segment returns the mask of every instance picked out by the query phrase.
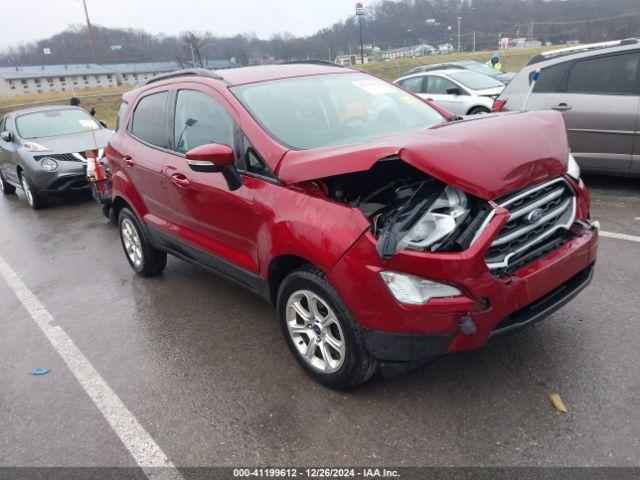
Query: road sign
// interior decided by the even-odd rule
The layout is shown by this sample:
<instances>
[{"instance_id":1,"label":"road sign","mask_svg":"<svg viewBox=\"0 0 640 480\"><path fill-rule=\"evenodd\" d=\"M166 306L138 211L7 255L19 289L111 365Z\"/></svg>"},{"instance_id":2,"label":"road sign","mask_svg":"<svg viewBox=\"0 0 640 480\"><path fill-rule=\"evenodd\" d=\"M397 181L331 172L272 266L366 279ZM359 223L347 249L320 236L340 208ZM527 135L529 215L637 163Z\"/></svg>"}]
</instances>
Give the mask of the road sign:
<instances>
[{"instance_id":1,"label":"road sign","mask_svg":"<svg viewBox=\"0 0 640 480\"><path fill-rule=\"evenodd\" d=\"M113 51L121 51L123 49L122 45L113 45L109 48Z\"/></svg>"},{"instance_id":2,"label":"road sign","mask_svg":"<svg viewBox=\"0 0 640 480\"><path fill-rule=\"evenodd\" d=\"M359 16L365 15L365 12L363 3L359 2L356 5L356 15Z\"/></svg>"},{"instance_id":3,"label":"road sign","mask_svg":"<svg viewBox=\"0 0 640 480\"><path fill-rule=\"evenodd\" d=\"M51 55L51 49L49 48L43 48L43 54L46 55Z\"/></svg>"}]
</instances>

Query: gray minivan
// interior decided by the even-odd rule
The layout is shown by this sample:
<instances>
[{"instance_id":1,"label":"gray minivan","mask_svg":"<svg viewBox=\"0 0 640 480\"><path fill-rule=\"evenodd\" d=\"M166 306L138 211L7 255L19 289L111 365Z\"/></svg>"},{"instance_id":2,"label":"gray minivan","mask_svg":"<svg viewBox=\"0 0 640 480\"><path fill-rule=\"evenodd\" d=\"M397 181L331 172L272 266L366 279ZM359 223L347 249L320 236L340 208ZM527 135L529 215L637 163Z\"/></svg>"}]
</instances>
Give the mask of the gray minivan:
<instances>
[{"instance_id":1,"label":"gray minivan","mask_svg":"<svg viewBox=\"0 0 640 480\"><path fill-rule=\"evenodd\" d=\"M580 46L547 52L536 56L508 85L494 103L494 111L521 110L535 72L539 69L541 73L526 107L527 110L542 110L551 109L562 112L567 128L572 153L582 168L592 171L612 174L640 176L640 138L639 134L640 102L640 42L635 39Z\"/></svg>"}]
</instances>

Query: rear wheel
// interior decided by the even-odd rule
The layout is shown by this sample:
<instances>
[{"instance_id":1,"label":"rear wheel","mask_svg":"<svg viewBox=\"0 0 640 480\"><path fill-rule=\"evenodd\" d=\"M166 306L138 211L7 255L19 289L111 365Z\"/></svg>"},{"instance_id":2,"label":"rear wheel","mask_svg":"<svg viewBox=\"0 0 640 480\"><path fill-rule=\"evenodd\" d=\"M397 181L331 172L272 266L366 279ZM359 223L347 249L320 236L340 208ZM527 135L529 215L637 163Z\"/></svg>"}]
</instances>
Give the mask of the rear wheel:
<instances>
[{"instance_id":1,"label":"rear wheel","mask_svg":"<svg viewBox=\"0 0 640 480\"><path fill-rule=\"evenodd\" d=\"M339 389L349 389L367 381L377 370L377 362L367 350L359 327L334 289L329 285L323 272L313 267L303 267L286 277L279 290L277 305L280 322L289 347L300 364L313 379L329 387Z\"/></svg>"},{"instance_id":2,"label":"rear wheel","mask_svg":"<svg viewBox=\"0 0 640 480\"><path fill-rule=\"evenodd\" d=\"M127 260L134 271L140 276L147 277L158 275L163 271L166 266L167 260L167 254L151 246L146 237L139 221L134 213L129 208L123 208L120 213L118 221L121 241Z\"/></svg>"},{"instance_id":3,"label":"rear wheel","mask_svg":"<svg viewBox=\"0 0 640 480\"><path fill-rule=\"evenodd\" d=\"M468 113L468 115L473 115L490 113L490 110L484 107L479 107L479 106L471 109Z\"/></svg>"},{"instance_id":4,"label":"rear wheel","mask_svg":"<svg viewBox=\"0 0 640 480\"><path fill-rule=\"evenodd\" d=\"M9 195L15 193L16 189L16 187L12 185L5 181L5 180L2 173L0 171L0 193L3 195Z\"/></svg>"},{"instance_id":5,"label":"rear wheel","mask_svg":"<svg viewBox=\"0 0 640 480\"><path fill-rule=\"evenodd\" d=\"M38 210L43 208L47 206L47 201L38 191L33 185L25 172L21 171L19 175L21 185L26 198L28 203L33 210Z\"/></svg>"}]
</instances>

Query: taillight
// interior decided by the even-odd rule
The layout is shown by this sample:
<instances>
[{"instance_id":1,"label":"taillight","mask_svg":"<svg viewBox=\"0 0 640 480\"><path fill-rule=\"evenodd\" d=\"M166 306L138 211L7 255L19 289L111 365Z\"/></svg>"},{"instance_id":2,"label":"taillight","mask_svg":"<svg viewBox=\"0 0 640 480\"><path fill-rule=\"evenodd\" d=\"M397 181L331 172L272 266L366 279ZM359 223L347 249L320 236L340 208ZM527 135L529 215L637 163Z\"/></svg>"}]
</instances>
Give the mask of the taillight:
<instances>
[{"instance_id":1,"label":"taillight","mask_svg":"<svg viewBox=\"0 0 640 480\"><path fill-rule=\"evenodd\" d=\"M502 112L507 102L507 100L501 99L502 100L496 99L493 104L492 108L492 112Z\"/></svg>"}]
</instances>

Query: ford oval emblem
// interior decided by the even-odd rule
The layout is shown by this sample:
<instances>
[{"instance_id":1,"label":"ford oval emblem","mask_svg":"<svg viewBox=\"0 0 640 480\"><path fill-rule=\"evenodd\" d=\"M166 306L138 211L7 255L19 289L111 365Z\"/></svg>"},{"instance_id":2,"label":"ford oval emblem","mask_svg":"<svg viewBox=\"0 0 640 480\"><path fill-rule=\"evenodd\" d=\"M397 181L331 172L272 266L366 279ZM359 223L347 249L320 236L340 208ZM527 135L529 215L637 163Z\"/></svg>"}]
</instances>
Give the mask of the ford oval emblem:
<instances>
[{"instance_id":1,"label":"ford oval emblem","mask_svg":"<svg viewBox=\"0 0 640 480\"><path fill-rule=\"evenodd\" d=\"M543 217L544 215L544 211L542 208L538 208L529 213L527 217L527 222L530 224L535 224L539 222Z\"/></svg>"}]
</instances>

